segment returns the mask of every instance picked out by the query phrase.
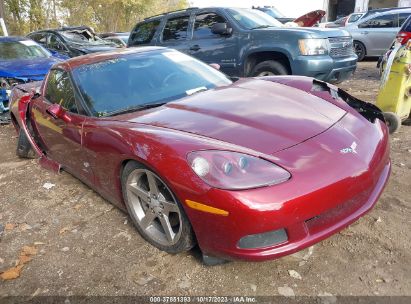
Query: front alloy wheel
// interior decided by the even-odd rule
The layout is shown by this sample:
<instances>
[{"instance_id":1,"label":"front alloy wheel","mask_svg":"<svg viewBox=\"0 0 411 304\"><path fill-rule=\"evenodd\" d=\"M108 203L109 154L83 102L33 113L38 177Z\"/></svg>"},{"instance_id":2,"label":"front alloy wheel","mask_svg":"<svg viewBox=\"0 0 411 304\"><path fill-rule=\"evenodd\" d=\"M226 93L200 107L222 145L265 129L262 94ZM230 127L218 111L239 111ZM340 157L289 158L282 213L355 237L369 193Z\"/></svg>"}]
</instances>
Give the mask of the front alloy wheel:
<instances>
[{"instance_id":1,"label":"front alloy wheel","mask_svg":"<svg viewBox=\"0 0 411 304\"><path fill-rule=\"evenodd\" d=\"M194 239L191 226L178 201L168 187L157 174L139 164L133 162L127 164L123 172L123 192L125 195L125 200L129 214L133 221L137 229L144 238L153 245L162 250L172 253L180 252L190 249L194 244Z\"/></svg>"}]
</instances>

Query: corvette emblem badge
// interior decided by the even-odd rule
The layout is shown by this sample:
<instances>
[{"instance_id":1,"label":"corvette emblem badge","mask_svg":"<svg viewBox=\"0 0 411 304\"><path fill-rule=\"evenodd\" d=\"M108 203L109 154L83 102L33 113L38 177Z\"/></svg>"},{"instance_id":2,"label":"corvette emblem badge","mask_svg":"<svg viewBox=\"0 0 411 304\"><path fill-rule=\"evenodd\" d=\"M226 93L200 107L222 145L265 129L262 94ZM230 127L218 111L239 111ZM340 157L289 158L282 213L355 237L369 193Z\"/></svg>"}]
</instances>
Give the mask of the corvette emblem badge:
<instances>
[{"instance_id":1,"label":"corvette emblem badge","mask_svg":"<svg viewBox=\"0 0 411 304\"><path fill-rule=\"evenodd\" d=\"M351 145L350 147L346 148L340 150L340 153L345 154L350 153L357 154L356 147L357 149L357 143L354 141Z\"/></svg>"}]
</instances>

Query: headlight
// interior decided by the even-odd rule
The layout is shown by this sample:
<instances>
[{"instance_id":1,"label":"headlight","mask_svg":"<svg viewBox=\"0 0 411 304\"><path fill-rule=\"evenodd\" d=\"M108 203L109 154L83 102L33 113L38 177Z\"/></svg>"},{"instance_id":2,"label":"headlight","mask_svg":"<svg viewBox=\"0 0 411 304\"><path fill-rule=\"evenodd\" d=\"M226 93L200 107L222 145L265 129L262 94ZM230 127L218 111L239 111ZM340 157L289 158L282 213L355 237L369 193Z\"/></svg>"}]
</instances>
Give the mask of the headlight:
<instances>
[{"instance_id":1,"label":"headlight","mask_svg":"<svg viewBox=\"0 0 411 304\"><path fill-rule=\"evenodd\" d=\"M270 162L257 157L235 152L214 150L209 150L205 151L199 151L190 153L187 158L189 164L192 169L201 179L212 187L229 190L233 190L248 189L277 184L287 181L292 176L289 172L282 168Z\"/></svg>"},{"instance_id":2,"label":"headlight","mask_svg":"<svg viewBox=\"0 0 411 304\"><path fill-rule=\"evenodd\" d=\"M329 44L328 39L302 39L300 40L299 41L299 48L302 55L323 55L328 54L329 50Z\"/></svg>"}]
</instances>

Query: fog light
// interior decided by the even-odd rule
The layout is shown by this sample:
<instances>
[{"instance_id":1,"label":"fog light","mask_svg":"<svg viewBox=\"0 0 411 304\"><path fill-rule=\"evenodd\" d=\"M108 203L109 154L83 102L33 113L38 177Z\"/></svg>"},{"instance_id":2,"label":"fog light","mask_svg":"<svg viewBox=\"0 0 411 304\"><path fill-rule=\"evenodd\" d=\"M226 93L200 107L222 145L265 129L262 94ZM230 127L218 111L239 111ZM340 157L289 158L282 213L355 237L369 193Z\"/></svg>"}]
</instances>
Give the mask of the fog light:
<instances>
[{"instance_id":1,"label":"fog light","mask_svg":"<svg viewBox=\"0 0 411 304\"><path fill-rule=\"evenodd\" d=\"M247 249L251 249L267 247L273 246L284 242L288 240L288 237L285 229L278 229L280 230L271 231L259 234L248 235L240 239L238 243L239 248Z\"/></svg>"}]
</instances>

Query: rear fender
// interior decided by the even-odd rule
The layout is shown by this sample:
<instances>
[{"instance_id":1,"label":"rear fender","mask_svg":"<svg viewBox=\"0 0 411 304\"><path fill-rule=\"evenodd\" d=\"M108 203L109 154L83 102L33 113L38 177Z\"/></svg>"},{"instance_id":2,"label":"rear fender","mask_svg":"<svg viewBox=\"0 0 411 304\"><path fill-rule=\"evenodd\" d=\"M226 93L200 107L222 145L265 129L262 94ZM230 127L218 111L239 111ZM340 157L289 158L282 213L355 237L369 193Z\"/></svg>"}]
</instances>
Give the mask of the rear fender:
<instances>
[{"instance_id":1,"label":"rear fender","mask_svg":"<svg viewBox=\"0 0 411 304\"><path fill-rule=\"evenodd\" d=\"M33 99L37 97L34 93L23 95L18 102L18 111L21 125L21 129L24 131L27 138L36 154L39 156L39 161L40 165L44 168L52 171L56 173L60 172L60 164L48 158L43 150L39 146L35 140L34 137L29 130L28 124L30 123L30 116L29 111L30 107L29 106Z\"/></svg>"}]
</instances>

